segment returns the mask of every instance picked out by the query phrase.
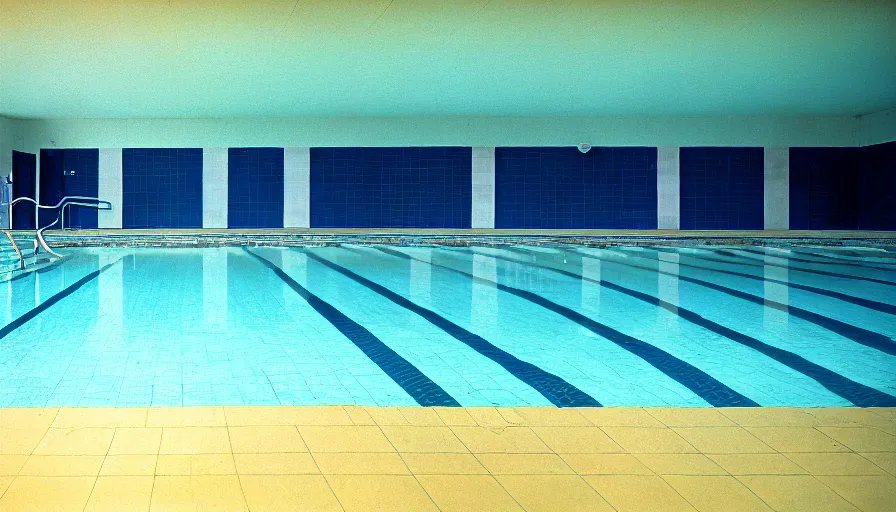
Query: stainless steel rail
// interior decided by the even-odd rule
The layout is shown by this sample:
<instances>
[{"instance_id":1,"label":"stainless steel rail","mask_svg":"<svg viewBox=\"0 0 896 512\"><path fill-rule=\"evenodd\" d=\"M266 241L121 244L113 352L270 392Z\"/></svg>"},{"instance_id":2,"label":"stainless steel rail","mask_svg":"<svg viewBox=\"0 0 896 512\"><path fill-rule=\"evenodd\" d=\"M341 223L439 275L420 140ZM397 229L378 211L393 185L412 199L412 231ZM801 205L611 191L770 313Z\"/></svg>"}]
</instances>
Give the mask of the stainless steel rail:
<instances>
[{"instance_id":1,"label":"stainless steel rail","mask_svg":"<svg viewBox=\"0 0 896 512\"><path fill-rule=\"evenodd\" d=\"M64 216L65 208L70 205L88 207L104 210L111 210L113 205L108 201L100 200L99 198L83 196L66 196L60 200L57 204L52 206L46 205L41 205L34 199L27 197L21 197L11 201L8 203L10 228L12 226L13 218L13 207L16 203L24 201L33 203L37 209L56 209L61 207L61 211L53 222L36 230L36 237L39 247L49 254L58 257L62 257L62 255L52 250L46 242L43 235L46 230L60 222Z\"/></svg>"},{"instance_id":2,"label":"stainless steel rail","mask_svg":"<svg viewBox=\"0 0 896 512\"><path fill-rule=\"evenodd\" d=\"M19 259L19 265L20 269L24 269L25 265L23 256L14 239L9 231L3 230L3 232L9 240L12 246L14 251Z\"/></svg>"}]
</instances>

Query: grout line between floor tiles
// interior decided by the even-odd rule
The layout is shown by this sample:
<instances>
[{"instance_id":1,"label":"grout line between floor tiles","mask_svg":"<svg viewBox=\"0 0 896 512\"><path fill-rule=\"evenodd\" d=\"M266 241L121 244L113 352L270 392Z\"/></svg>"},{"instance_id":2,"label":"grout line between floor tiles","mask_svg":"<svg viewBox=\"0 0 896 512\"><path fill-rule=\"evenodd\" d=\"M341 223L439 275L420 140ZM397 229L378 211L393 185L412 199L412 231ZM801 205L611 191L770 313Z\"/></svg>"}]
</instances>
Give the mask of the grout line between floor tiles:
<instances>
[{"instance_id":1,"label":"grout line between floor tiles","mask_svg":"<svg viewBox=\"0 0 896 512\"><path fill-rule=\"evenodd\" d=\"M332 485L327 477L322 471L315 457L313 451L312 453L309 448L309 454L315 466L322 477L328 488L335 498L337 503L341 509L345 512L345 508L340 499L333 488ZM307 448L308 446L303 437L300 430L297 424L295 427L298 434L303 443ZM237 472L239 471L237 467Z\"/></svg>"},{"instance_id":2,"label":"grout line between floor tiles","mask_svg":"<svg viewBox=\"0 0 896 512\"><path fill-rule=\"evenodd\" d=\"M393 449L397 453L408 471L417 484L423 491L430 500L436 510L442 510L430 494L426 488L418 479L416 474L413 473L400 453L394 445L391 439L385 434L380 425L376 425L377 428Z\"/></svg>"}]
</instances>

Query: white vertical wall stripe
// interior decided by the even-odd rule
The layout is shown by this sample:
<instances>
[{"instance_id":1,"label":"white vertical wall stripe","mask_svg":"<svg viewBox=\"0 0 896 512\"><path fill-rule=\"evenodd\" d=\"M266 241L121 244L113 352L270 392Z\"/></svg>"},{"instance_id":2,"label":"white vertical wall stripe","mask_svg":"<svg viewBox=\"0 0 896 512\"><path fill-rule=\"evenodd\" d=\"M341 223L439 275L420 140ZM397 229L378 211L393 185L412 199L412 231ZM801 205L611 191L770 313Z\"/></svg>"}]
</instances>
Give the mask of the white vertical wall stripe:
<instances>
[{"instance_id":1,"label":"white vertical wall stripe","mask_svg":"<svg viewBox=\"0 0 896 512\"><path fill-rule=\"evenodd\" d=\"M475 229L493 229L495 225L495 147L472 147L472 196L471 227Z\"/></svg>"},{"instance_id":2,"label":"white vertical wall stripe","mask_svg":"<svg viewBox=\"0 0 896 512\"><path fill-rule=\"evenodd\" d=\"M284 152L284 213L283 226L289 228L310 228L310 147L285 147Z\"/></svg>"},{"instance_id":3,"label":"white vertical wall stripe","mask_svg":"<svg viewBox=\"0 0 896 512\"><path fill-rule=\"evenodd\" d=\"M228 228L228 206L229 202L228 179L228 148L203 148L203 228Z\"/></svg>"},{"instance_id":4,"label":"white vertical wall stripe","mask_svg":"<svg viewBox=\"0 0 896 512\"><path fill-rule=\"evenodd\" d=\"M98 227L107 229L112 228L122 228L123 188L122 157L122 148L100 148L98 166L98 198L112 203L112 210L99 210L98 215Z\"/></svg>"},{"instance_id":5,"label":"white vertical wall stripe","mask_svg":"<svg viewBox=\"0 0 896 512\"><path fill-rule=\"evenodd\" d=\"M658 148L657 167L658 229L680 230L680 183L679 146L663 146Z\"/></svg>"},{"instance_id":6,"label":"white vertical wall stripe","mask_svg":"<svg viewBox=\"0 0 896 512\"><path fill-rule=\"evenodd\" d=\"M789 147L765 147L764 152L764 230L789 230Z\"/></svg>"}]
</instances>

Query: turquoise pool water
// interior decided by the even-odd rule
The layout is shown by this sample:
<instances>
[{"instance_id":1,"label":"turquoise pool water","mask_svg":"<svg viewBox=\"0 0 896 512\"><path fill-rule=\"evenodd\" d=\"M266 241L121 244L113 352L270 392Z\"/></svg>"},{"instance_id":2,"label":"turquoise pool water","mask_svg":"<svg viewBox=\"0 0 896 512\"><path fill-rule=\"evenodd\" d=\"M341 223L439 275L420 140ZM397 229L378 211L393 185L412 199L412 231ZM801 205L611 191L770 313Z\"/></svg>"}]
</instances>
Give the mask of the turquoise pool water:
<instances>
[{"instance_id":1,"label":"turquoise pool water","mask_svg":"<svg viewBox=\"0 0 896 512\"><path fill-rule=\"evenodd\" d=\"M344 245L312 248L68 249L65 263L0 285L0 406L137 406L358 404L362 405L755 406L895 406L896 397L896 253L871 249L692 247L624 247L601 249L570 246L446 248Z\"/></svg>"}]
</instances>

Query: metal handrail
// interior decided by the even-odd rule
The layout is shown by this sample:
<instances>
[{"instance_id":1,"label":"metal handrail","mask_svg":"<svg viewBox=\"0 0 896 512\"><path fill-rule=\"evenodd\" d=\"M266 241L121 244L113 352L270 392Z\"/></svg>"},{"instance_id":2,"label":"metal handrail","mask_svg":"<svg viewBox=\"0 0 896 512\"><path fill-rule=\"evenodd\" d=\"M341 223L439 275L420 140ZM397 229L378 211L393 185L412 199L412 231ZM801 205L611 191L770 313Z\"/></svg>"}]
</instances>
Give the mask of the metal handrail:
<instances>
[{"instance_id":1,"label":"metal handrail","mask_svg":"<svg viewBox=\"0 0 896 512\"><path fill-rule=\"evenodd\" d=\"M19 259L20 269L24 269L25 265L24 261L24 257L22 256L21 252L11 234L9 231L3 230L3 232L7 237L12 245L13 248Z\"/></svg>"},{"instance_id":2,"label":"metal handrail","mask_svg":"<svg viewBox=\"0 0 896 512\"><path fill-rule=\"evenodd\" d=\"M29 197L23 197L25 196L14 199L8 203L9 215L9 224L11 229L13 224L12 220L13 210L13 206L20 201L25 201L33 203L39 209L55 209L65 205L69 200L102 202L108 203L108 201L102 201L95 197L81 196L64 196L57 204L52 206L39 204L36 200Z\"/></svg>"},{"instance_id":3,"label":"metal handrail","mask_svg":"<svg viewBox=\"0 0 896 512\"><path fill-rule=\"evenodd\" d=\"M95 201L95 203L86 203L78 201L69 201L65 203L62 209L53 222L37 230L36 237L41 248L48 253L58 257L62 257L62 255L52 250L46 242L43 236L44 231L58 223L63 217L64 211L64 207L72 205L95 208L99 210L112 210L111 202L97 199L99 198L84 198L91 201ZM60 204L66 199L73 199L80 196L70 196L61 201Z\"/></svg>"}]
</instances>

